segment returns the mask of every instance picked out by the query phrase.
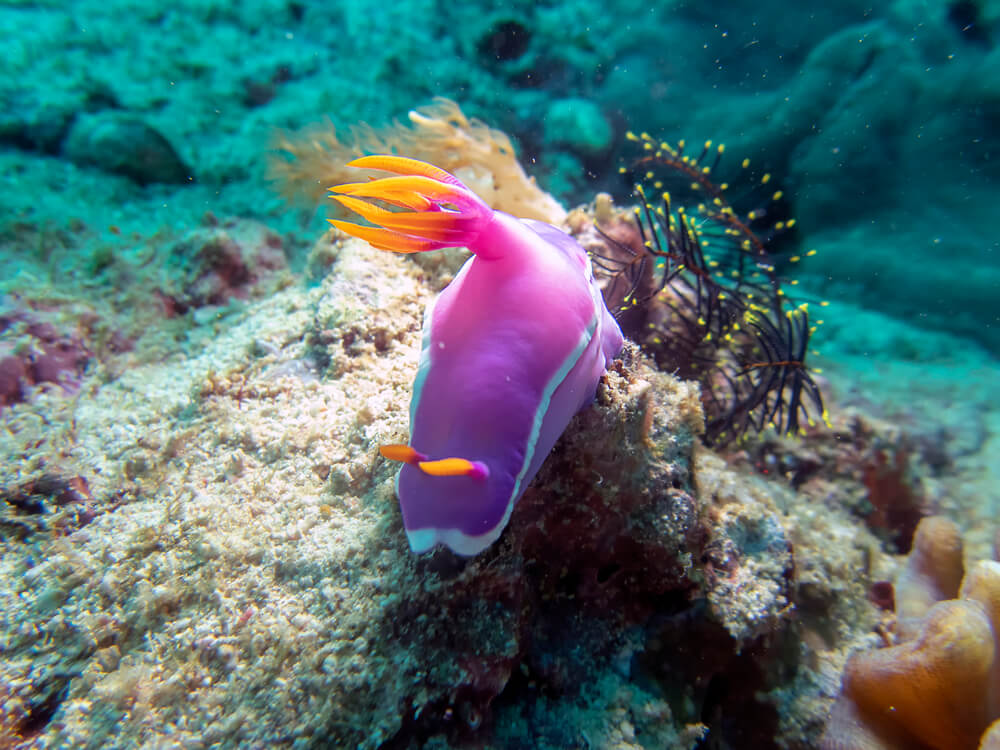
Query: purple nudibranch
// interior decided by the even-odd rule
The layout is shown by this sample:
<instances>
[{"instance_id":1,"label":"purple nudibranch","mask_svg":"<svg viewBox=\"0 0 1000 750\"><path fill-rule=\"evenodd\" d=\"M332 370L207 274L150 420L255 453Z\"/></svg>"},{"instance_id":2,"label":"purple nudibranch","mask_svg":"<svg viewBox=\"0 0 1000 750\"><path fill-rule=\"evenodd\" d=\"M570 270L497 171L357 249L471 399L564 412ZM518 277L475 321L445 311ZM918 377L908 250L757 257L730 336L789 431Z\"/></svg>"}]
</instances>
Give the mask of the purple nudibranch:
<instances>
[{"instance_id":1,"label":"purple nudibranch","mask_svg":"<svg viewBox=\"0 0 1000 750\"><path fill-rule=\"evenodd\" d=\"M594 400L599 379L622 348L622 334L596 286L588 253L570 236L551 225L494 211L452 174L421 161L395 156L370 156L351 161L350 166L387 171L398 176L330 188L336 200L380 227L330 220L333 225L386 251L417 252L464 245L474 254L425 312L421 355L410 407L410 443L381 447L383 456L403 463L395 485L411 550L420 554L442 543L461 555L477 555L501 535L515 505L572 417Z\"/></svg>"}]
</instances>

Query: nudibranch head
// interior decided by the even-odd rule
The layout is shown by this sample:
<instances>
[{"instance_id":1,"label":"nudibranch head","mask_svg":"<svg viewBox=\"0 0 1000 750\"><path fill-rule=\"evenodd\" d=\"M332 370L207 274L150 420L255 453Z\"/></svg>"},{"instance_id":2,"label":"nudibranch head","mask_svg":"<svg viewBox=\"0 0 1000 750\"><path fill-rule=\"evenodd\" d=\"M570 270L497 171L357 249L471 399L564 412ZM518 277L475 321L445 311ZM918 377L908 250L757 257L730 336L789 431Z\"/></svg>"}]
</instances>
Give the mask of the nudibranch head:
<instances>
[{"instance_id":1,"label":"nudibranch head","mask_svg":"<svg viewBox=\"0 0 1000 750\"><path fill-rule=\"evenodd\" d=\"M381 455L403 463L397 481L397 493L411 549L420 553L442 543L460 555L476 555L500 536L514 507L573 415L593 401L600 376L622 347L622 334L595 284L588 254L572 237L550 225L494 211L451 174L423 162L396 156L369 156L354 161L350 165L393 172L399 176L331 188L335 199L378 226L374 227L333 220L334 226L379 248L399 252L418 252L453 246L466 246L474 255L425 313L422 350L410 405L410 445L383 446Z\"/></svg>"}]
</instances>

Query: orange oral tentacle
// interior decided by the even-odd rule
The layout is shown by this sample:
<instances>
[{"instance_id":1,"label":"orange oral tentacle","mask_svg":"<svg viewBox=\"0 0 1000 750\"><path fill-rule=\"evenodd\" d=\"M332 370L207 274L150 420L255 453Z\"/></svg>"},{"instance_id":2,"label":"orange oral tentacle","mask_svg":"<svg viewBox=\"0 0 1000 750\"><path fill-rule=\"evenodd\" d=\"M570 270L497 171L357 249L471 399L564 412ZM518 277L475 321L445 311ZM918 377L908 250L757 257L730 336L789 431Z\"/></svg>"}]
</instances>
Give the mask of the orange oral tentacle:
<instances>
[{"instance_id":1,"label":"orange oral tentacle","mask_svg":"<svg viewBox=\"0 0 1000 750\"><path fill-rule=\"evenodd\" d=\"M360 215L364 218L375 223L384 224L383 218L392 216L392 212L377 205L357 198L347 196L333 195L333 199Z\"/></svg>"},{"instance_id":2,"label":"orange oral tentacle","mask_svg":"<svg viewBox=\"0 0 1000 750\"><path fill-rule=\"evenodd\" d=\"M404 192L417 194L434 201L455 201L467 197L464 191L460 187L438 181L425 176L415 175L407 175L398 177L388 177L366 182L350 183L330 188L331 192L351 195L355 197L381 198L386 194Z\"/></svg>"},{"instance_id":3,"label":"orange oral tentacle","mask_svg":"<svg viewBox=\"0 0 1000 750\"><path fill-rule=\"evenodd\" d=\"M436 204L424 195L410 190L382 190L377 197L384 202L418 211L431 210ZM355 192L355 185L346 185L329 188L332 198L336 198L338 194L355 197L376 197L366 195L367 191L362 187L357 187ZM350 188L345 190L342 188Z\"/></svg>"},{"instance_id":4,"label":"orange oral tentacle","mask_svg":"<svg viewBox=\"0 0 1000 750\"><path fill-rule=\"evenodd\" d=\"M366 241L377 249L406 254L426 251L436 249L442 246L437 242L411 237L397 232L377 227L371 227L338 220L328 219L329 223L347 234Z\"/></svg>"},{"instance_id":5,"label":"orange oral tentacle","mask_svg":"<svg viewBox=\"0 0 1000 750\"><path fill-rule=\"evenodd\" d=\"M451 184L458 183L457 179L444 170L422 161L399 156L385 155L373 155L359 158L349 162L348 166L370 169L377 169L401 174L414 175L422 175L440 182Z\"/></svg>"},{"instance_id":6,"label":"orange oral tentacle","mask_svg":"<svg viewBox=\"0 0 1000 750\"><path fill-rule=\"evenodd\" d=\"M364 156L351 162L349 166L393 172L397 175L369 181L350 183L330 188L331 197L377 227L332 220L332 225L351 235L365 240L379 249L405 253L418 252L452 246L467 246L477 238L493 217L490 208L456 178L438 167L408 158L390 155Z\"/></svg>"},{"instance_id":7,"label":"orange oral tentacle","mask_svg":"<svg viewBox=\"0 0 1000 750\"><path fill-rule=\"evenodd\" d=\"M334 195L334 199L366 219L388 229L434 241L443 241L451 239L461 239L468 234L468 219L455 212L428 212L424 213L406 212L393 212L376 205L353 197Z\"/></svg>"},{"instance_id":8,"label":"orange oral tentacle","mask_svg":"<svg viewBox=\"0 0 1000 750\"><path fill-rule=\"evenodd\" d=\"M442 240L449 238L460 238L468 235L469 229L469 220L457 214L444 212L426 213L392 213L379 219L377 222L390 229L414 235L418 235L429 239Z\"/></svg>"}]
</instances>

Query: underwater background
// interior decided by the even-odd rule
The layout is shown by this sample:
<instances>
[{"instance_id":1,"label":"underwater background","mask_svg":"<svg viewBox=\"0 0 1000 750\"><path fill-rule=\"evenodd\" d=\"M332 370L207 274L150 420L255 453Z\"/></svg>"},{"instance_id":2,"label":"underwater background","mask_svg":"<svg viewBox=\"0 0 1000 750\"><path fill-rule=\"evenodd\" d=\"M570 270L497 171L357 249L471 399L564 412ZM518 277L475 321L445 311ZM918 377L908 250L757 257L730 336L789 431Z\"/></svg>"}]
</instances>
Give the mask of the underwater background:
<instances>
[{"instance_id":1,"label":"underwater background","mask_svg":"<svg viewBox=\"0 0 1000 750\"><path fill-rule=\"evenodd\" d=\"M0 11L0 748L110 747L615 748L1000 748L1000 365L1000 231L1000 1L769 4L664 2L381 3L11 0ZM380 151L423 159L454 172L494 208L562 226L588 249L631 342L603 380L595 405L575 418L518 505L502 538L478 557L409 553L394 491L396 468L379 457L379 444L406 442L424 307L454 278L466 255L453 249L411 257L380 252L329 227L328 187L355 179L345 162ZM731 326L679 362L668 344L713 307L694 266L622 299L614 280L638 287L636 256L662 270L689 236L706 247L704 273L732 275L750 243L803 328L733 345ZM792 399L785 378L807 378L822 394L797 424L755 405L728 411L761 372L784 373L766 392Z\"/></svg>"}]
</instances>

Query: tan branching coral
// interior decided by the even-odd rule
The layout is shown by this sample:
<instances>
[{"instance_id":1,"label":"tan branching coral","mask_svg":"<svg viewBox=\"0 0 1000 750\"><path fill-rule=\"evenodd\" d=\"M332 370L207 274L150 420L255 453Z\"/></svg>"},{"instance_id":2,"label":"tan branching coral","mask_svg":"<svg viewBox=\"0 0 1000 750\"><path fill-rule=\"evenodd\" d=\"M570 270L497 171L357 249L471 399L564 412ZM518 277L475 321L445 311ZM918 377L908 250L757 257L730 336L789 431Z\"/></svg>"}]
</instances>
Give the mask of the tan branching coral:
<instances>
[{"instance_id":1,"label":"tan branching coral","mask_svg":"<svg viewBox=\"0 0 1000 750\"><path fill-rule=\"evenodd\" d=\"M567 214L553 197L539 188L534 179L526 174L517 159L509 136L476 119L468 119L455 101L439 97L431 104L412 111L408 114L409 125L397 122L377 130L364 123L339 132L329 123L294 134L280 133L274 143L276 154L269 163L269 175L281 185L284 193L290 197L303 195L316 203L323 198L329 185L364 180L364 172L346 167L346 163L363 154L395 153L430 162L455 174L491 206L522 218L532 218L559 225Z\"/></svg>"},{"instance_id":2,"label":"tan branching coral","mask_svg":"<svg viewBox=\"0 0 1000 750\"><path fill-rule=\"evenodd\" d=\"M825 750L903 750L930 748L937 750L972 750L996 747L1000 714L1000 563L980 561L967 572L959 589L954 576L961 568L962 545L956 527L944 519L928 518L921 521L912 553L897 584L916 631L912 638L906 629L900 631L903 642L889 648L853 655L845 669L841 694L834 707L821 746ZM951 590L958 597L934 603L934 599Z\"/></svg>"}]
</instances>

